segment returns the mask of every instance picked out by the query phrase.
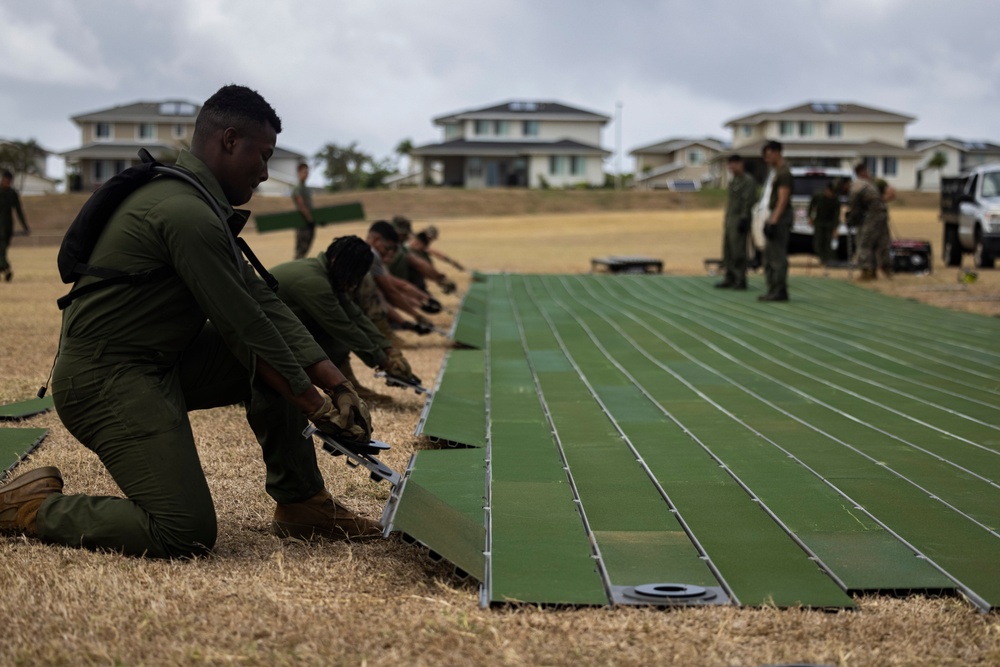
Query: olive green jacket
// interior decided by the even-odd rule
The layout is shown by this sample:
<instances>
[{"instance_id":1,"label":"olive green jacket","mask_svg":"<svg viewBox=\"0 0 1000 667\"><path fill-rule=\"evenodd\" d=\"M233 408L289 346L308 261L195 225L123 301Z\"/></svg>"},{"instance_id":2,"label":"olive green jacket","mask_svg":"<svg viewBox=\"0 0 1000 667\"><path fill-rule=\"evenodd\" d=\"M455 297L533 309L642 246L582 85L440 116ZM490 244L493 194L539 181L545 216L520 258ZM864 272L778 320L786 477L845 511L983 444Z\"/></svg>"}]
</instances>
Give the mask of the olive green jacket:
<instances>
[{"instance_id":1,"label":"olive green jacket","mask_svg":"<svg viewBox=\"0 0 1000 667\"><path fill-rule=\"evenodd\" d=\"M756 201L756 184L751 176L744 173L733 177L728 186L728 194L725 213L725 224L736 224L742 219L750 220L753 206Z\"/></svg>"},{"instance_id":2,"label":"olive green jacket","mask_svg":"<svg viewBox=\"0 0 1000 667\"><path fill-rule=\"evenodd\" d=\"M61 337L104 342L111 348L147 350L176 358L193 340L209 319L237 357L253 374L256 356L267 362L289 382L294 393L302 393L312 385L303 368L328 358L305 328L241 257L237 262L228 230L195 188L179 179L160 177L131 194L109 220L90 257L89 264L134 273L170 266L175 272L163 281L137 286L121 285L111 286L79 298L64 311ZM182 150L176 165L190 170L214 198L232 225L240 229L248 214L231 208L218 182L205 164L188 152ZM99 279L87 275L77 283L82 286Z\"/></svg>"},{"instance_id":3,"label":"olive green jacket","mask_svg":"<svg viewBox=\"0 0 1000 667\"><path fill-rule=\"evenodd\" d=\"M341 361L334 357L341 351L354 352L369 367L379 366L386 360L385 350L392 345L347 294L334 291L327 276L327 261L324 253L320 253L317 257L300 259L284 263L270 270L280 284L278 295L306 327L320 345L335 362Z\"/></svg>"}]
</instances>

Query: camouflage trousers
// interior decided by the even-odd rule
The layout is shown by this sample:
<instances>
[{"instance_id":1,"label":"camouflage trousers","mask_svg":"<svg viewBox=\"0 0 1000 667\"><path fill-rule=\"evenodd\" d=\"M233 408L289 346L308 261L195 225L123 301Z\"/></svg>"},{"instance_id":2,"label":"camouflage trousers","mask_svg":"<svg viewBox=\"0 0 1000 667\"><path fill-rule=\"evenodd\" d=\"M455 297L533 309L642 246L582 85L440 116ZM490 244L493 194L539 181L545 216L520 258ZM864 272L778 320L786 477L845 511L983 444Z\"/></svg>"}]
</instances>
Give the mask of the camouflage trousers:
<instances>
[{"instance_id":1,"label":"camouflage trousers","mask_svg":"<svg viewBox=\"0 0 1000 667\"><path fill-rule=\"evenodd\" d=\"M871 220L866 219L858 232L858 248L856 256L856 264L860 269L874 273L880 268L887 272L891 271L890 248L890 234L887 220L883 219Z\"/></svg>"},{"instance_id":2,"label":"camouflage trousers","mask_svg":"<svg viewBox=\"0 0 1000 667\"><path fill-rule=\"evenodd\" d=\"M295 259L301 259L308 255L315 236L315 224L308 224L304 226L297 228L295 232Z\"/></svg>"},{"instance_id":3,"label":"camouflage trousers","mask_svg":"<svg viewBox=\"0 0 1000 667\"><path fill-rule=\"evenodd\" d=\"M390 325L382 295L372 275L368 272L353 295L353 300L384 336L395 344L397 339Z\"/></svg>"}]
</instances>

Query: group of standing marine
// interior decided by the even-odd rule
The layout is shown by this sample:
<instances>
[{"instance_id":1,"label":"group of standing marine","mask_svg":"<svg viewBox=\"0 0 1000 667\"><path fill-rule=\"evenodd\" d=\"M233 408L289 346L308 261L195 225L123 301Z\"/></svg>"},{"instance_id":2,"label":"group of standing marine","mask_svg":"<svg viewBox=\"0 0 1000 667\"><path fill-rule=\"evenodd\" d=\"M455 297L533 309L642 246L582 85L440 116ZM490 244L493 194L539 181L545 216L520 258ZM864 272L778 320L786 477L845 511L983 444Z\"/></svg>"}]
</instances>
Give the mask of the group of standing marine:
<instances>
[{"instance_id":1,"label":"group of standing marine","mask_svg":"<svg viewBox=\"0 0 1000 667\"><path fill-rule=\"evenodd\" d=\"M227 85L208 98L197 117L191 149L180 152L175 165L194 181L160 175L136 190L107 217L86 262L95 272L78 279L73 291L79 294L63 311L59 348L50 383L56 411L70 433L99 457L125 497L65 494L61 472L52 465L31 470L0 487L0 531L24 534L59 545L111 550L128 555L173 558L209 553L217 539L216 513L187 412L240 403L263 452L265 490L276 503L271 529L280 537L345 539L379 536L382 527L339 504L325 487L312 438L302 435L308 424L342 441L369 443L373 429L370 411L343 364L349 352L395 375L416 379L397 347L361 311L351 297L394 247L376 232L389 224L375 224L366 241L352 235L337 239L322 253L275 267L280 285L276 294L240 254L238 234L249 214L234 208L248 202L257 186L265 180L282 121L263 97L245 86ZM114 283L101 275L147 276L147 280Z\"/></svg>"},{"instance_id":2,"label":"group of standing marine","mask_svg":"<svg viewBox=\"0 0 1000 667\"><path fill-rule=\"evenodd\" d=\"M855 167L856 182L842 178L833 179L811 198L807 214L813 233L814 251L823 266L829 266L833 259L832 241L836 239L841 217L841 197L849 196L845 222L849 227L858 229L855 261L861 272L859 280L875 280L880 269L889 277L892 272L889 250L891 239L886 204L895 197L894 190L883 180L871 180L866 163L862 162ZM757 299L766 302L788 301L788 244L794 217L791 199L793 176L783 156L783 145L776 141L769 141L763 148L762 159L770 169L764 190L769 196L766 209L768 213L763 230L765 241L762 258L767 291ZM722 270L724 279L716 284L716 288L747 290L748 245L753 209L758 199L756 182L745 170L743 157L732 154L727 165L731 175L724 218Z\"/></svg>"}]
</instances>

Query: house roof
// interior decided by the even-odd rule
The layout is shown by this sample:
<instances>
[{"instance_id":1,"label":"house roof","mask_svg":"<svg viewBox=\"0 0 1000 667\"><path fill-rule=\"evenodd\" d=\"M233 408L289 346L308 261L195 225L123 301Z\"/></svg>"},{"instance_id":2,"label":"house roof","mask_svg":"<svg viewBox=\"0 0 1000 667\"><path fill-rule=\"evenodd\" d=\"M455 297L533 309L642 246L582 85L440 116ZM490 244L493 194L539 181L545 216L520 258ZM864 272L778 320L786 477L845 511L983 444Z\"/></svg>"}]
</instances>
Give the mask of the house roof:
<instances>
[{"instance_id":1,"label":"house roof","mask_svg":"<svg viewBox=\"0 0 1000 667\"><path fill-rule=\"evenodd\" d=\"M184 100L163 100L161 101L141 101L85 113L70 117L75 123L104 121L113 122L142 122L159 121L181 123L194 123L201 106Z\"/></svg>"},{"instance_id":2,"label":"house roof","mask_svg":"<svg viewBox=\"0 0 1000 667\"><path fill-rule=\"evenodd\" d=\"M655 168L633 176L633 181L639 183L662 176L681 169L686 165L680 161L676 161Z\"/></svg>"},{"instance_id":3,"label":"house roof","mask_svg":"<svg viewBox=\"0 0 1000 667\"><path fill-rule=\"evenodd\" d=\"M911 149L877 141L862 142L783 142L783 156L788 157L824 157L857 158L864 156L893 157L919 157L919 152ZM739 155L743 157L759 157L767 140L763 140L742 146L737 149L728 150L720 154L717 158Z\"/></svg>"},{"instance_id":4,"label":"house roof","mask_svg":"<svg viewBox=\"0 0 1000 667\"><path fill-rule=\"evenodd\" d=\"M551 142L539 141L468 141L464 139L457 139L449 141L417 147L412 151L412 155L434 157L457 156L483 156L510 157L555 154L609 155L612 153L600 147L571 140L563 140Z\"/></svg>"},{"instance_id":5,"label":"house roof","mask_svg":"<svg viewBox=\"0 0 1000 667\"><path fill-rule=\"evenodd\" d=\"M528 101L513 100L480 108L467 110L443 115L433 119L434 124L439 125L467 119L509 119L556 120L588 121L606 123L610 120L610 116L551 101Z\"/></svg>"},{"instance_id":6,"label":"house roof","mask_svg":"<svg viewBox=\"0 0 1000 667\"><path fill-rule=\"evenodd\" d=\"M100 142L92 143L59 154L65 158L74 159L135 159L140 149L145 148L155 157L166 153L173 154L179 151L178 147L159 143ZM276 147L272 158L304 160L306 156L298 152L280 147Z\"/></svg>"},{"instance_id":7,"label":"house roof","mask_svg":"<svg viewBox=\"0 0 1000 667\"><path fill-rule=\"evenodd\" d=\"M979 154L995 154L1000 153L1000 145L989 142L976 140L965 140L952 137L947 137L943 138L912 138L907 141L908 148L920 151L925 151L930 148L936 146L945 145L966 153Z\"/></svg>"},{"instance_id":8,"label":"house roof","mask_svg":"<svg viewBox=\"0 0 1000 667\"><path fill-rule=\"evenodd\" d=\"M638 147L629 152L630 155L643 154L667 154L672 153L692 145L698 145L706 147L716 151L724 151L727 145L724 141L709 137L705 138L673 138L660 141L656 143Z\"/></svg>"},{"instance_id":9,"label":"house roof","mask_svg":"<svg viewBox=\"0 0 1000 667\"><path fill-rule=\"evenodd\" d=\"M126 143L103 142L99 143L91 143L78 148L67 151L59 154L64 158L77 160L84 159L116 159L127 160L136 159L139 150L145 148L155 157L168 153L172 154L177 152L177 147L156 143Z\"/></svg>"},{"instance_id":10,"label":"house roof","mask_svg":"<svg viewBox=\"0 0 1000 667\"><path fill-rule=\"evenodd\" d=\"M727 121L724 125L728 127L738 124L746 124L753 125L768 121L779 120L808 120L854 122L911 123L917 118L911 116L897 113L849 102L807 102L786 109L775 111L761 111Z\"/></svg>"}]
</instances>

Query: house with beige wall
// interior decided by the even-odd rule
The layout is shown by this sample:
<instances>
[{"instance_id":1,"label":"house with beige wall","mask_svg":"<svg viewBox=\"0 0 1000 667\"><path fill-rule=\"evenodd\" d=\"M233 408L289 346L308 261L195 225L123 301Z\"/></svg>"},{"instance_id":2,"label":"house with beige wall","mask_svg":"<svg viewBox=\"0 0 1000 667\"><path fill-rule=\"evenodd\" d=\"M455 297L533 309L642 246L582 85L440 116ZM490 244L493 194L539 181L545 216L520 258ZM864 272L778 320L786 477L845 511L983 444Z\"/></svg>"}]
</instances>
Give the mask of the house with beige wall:
<instances>
[{"instance_id":1,"label":"house with beige wall","mask_svg":"<svg viewBox=\"0 0 1000 667\"><path fill-rule=\"evenodd\" d=\"M137 102L73 116L71 120L78 126L81 136L81 147L62 153L66 163L68 184L78 190L92 191L115 175L140 162L137 152L145 147L156 160L172 163L179 150L190 147L195 123L200 106L185 100L166 100ZM297 183L296 165L306 157L300 153L277 147L269 163L269 180L261 184L257 191L261 195L288 195Z\"/></svg>"},{"instance_id":2,"label":"house with beige wall","mask_svg":"<svg viewBox=\"0 0 1000 667\"><path fill-rule=\"evenodd\" d=\"M818 166L851 168L861 160L867 161L871 176L884 179L896 189L915 189L917 182L917 170L923 155L907 146L906 126L916 120L913 116L883 110L854 103L836 102L810 102L776 111L760 111L733 119L724 124L732 131L731 149L724 155L737 154L750 159L758 170L761 151L766 141L777 140L783 144L785 158L791 166Z\"/></svg>"},{"instance_id":3,"label":"house with beige wall","mask_svg":"<svg viewBox=\"0 0 1000 667\"><path fill-rule=\"evenodd\" d=\"M976 140L966 140L950 137L946 138L912 138L908 140L908 146L919 153L921 157L917 167L917 189L929 191L939 190L941 178L957 176L964 172L984 164L1000 163L1000 145ZM929 164L939 152L945 159L942 167L930 167Z\"/></svg>"},{"instance_id":4,"label":"house with beige wall","mask_svg":"<svg viewBox=\"0 0 1000 667\"><path fill-rule=\"evenodd\" d=\"M485 107L447 114L433 119L433 123L442 129L443 142L415 147L410 158L420 162L420 172L429 174L440 169L444 186L471 188L508 187L553 187L602 186L605 180L603 161L611 153L600 146L602 128L611 120L608 116L556 102L534 101L511 101Z\"/></svg>"},{"instance_id":5,"label":"house with beige wall","mask_svg":"<svg viewBox=\"0 0 1000 667\"><path fill-rule=\"evenodd\" d=\"M632 182L634 188L641 189L672 188L676 182L692 182L700 185L720 182L722 164L715 158L726 149L726 145L720 140L712 138L671 138L633 149L629 153L635 160L635 172Z\"/></svg>"}]
</instances>

